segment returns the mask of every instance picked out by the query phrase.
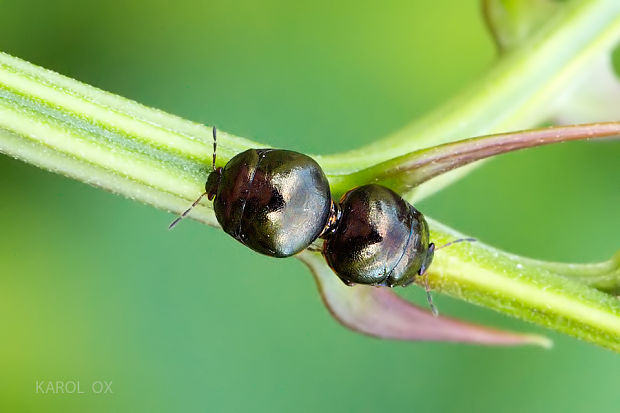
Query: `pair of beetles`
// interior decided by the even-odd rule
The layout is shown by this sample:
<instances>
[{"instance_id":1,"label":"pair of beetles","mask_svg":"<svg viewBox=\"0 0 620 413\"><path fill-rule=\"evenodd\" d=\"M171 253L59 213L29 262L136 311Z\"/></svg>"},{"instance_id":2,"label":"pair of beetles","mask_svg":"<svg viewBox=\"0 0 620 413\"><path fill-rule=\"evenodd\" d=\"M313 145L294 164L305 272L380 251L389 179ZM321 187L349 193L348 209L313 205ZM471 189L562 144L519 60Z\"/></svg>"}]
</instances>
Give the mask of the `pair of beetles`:
<instances>
[{"instance_id":1,"label":"pair of beetles","mask_svg":"<svg viewBox=\"0 0 620 413\"><path fill-rule=\"evenodd\" d=\"M236 155L223 167L215 168L216 152L216 131L213 127L213 170L209 175L205 185L205 191L194 204L171 224L171 229L195 207L205 195L214 202L215 216L225 232L257 252L274 257L289 257L309 247L318 238L324 239L322 253L329 265L346 285L361 284L392 287L410 285L418 275L423 275L432 261L435 247L429 240L428 224L420 212L396 193L384 186L373 184L357 187L346 193L337 204L332 198L328 180L318 163L304 154L286 150L270 149L249 149Z\"/></svg>"}]
</instances>

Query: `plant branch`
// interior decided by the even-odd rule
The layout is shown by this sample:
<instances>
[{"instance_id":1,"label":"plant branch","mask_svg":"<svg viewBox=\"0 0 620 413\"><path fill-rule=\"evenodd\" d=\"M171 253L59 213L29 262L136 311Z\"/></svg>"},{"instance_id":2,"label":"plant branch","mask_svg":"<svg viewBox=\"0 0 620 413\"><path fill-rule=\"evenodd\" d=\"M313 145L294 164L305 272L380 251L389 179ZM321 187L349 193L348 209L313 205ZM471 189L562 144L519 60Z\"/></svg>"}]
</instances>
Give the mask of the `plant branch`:
<instances>
[{"instance_id":1,"label":"plant branch","mask_svg":"<svg viewBox=\"0 0 620 413\"><path fill-rule=\"evenodd\" d=\"M589 276L603 273L614 276L617 286L619 276L617 263L583 264L559 264L527 259L500 251L481 242L456 244L447 249L438 251L430 268L430 282L433 288L450 295L524 319L606 347L620 352L620 299L587 286L581 282ZM433 220L429 220L432 241L441 244L464 236Z\"/></svg>"},{"instance_id":2,"label":"plant branch","mask_svg":"<svg viewBox=\"0 0 620 413\"><path fill-rule=\"evenodd\" d=\"M512 151L555 143L589 139L602 139L620 135L620 122L607 122L603 123L554 127L525 131L513 132L461 140L420 150L397 157L350 175L348 182L351 187L362 185L371 182L377 182L387 186L398 192L405 192L431 179L447 172L486 158Z\"/></svg>"},{"instance_id":3,"label":"plant branch","mask_svg":"<svg viewBox=\"0 0 620 413\"><path fill-rule=\"evenodd\" d=\"M327 172L335 192L340 194L349 189L350 174L405 154L465 137L480 136L535 127L555 115L556 106L561 103L567 92L591 67L593 61L610 52L620 39L620 3L616 0L572 0L562 4L526 43L512 49L506 53L478 80L441 106L389 136L358 149L342 154L316 157L319 162ZM413 189L407 198L418 200L435 192L471 171L471 166L450 173Z\"/></svg>"},{"instance_id":4,"label":"plant branch","mask_svg":"<svg viewBox=\"0 0 620 413\"><path fill-rule=\"evenodd\" d=\"M210 167L211 143L210 129L106 92L0 53L0 152L163 209L180 212L201 192ZM354 182L352 175L375 164L425 147L453 141L457 137L474 136L510 128L531 126L546 117L560 90L568 85L590 61L609 49L618 38L620 31L620 4L615 0L569 1L533 40L529 49L516 49L504 56L487 76L447 105L394 135L362 149L350 153L317 158L325 168L335 192L350 189ZM431 270L431 283L441 291L592 342L620 352L619 300L566 277L585 280L596 265L556 275L561 269L510 256L479 244L471 246L461 244L439 252ZM218 163L224 163L235 154L250 147L267 147L223 132L219 136ZM192 218L217 226L210 203L203 203L192 211ZM427 194L464 173L461 168L424 184ZM457 234L431 220L433 240L440 243L453 239Z\"/></svg>"}]
</instances>

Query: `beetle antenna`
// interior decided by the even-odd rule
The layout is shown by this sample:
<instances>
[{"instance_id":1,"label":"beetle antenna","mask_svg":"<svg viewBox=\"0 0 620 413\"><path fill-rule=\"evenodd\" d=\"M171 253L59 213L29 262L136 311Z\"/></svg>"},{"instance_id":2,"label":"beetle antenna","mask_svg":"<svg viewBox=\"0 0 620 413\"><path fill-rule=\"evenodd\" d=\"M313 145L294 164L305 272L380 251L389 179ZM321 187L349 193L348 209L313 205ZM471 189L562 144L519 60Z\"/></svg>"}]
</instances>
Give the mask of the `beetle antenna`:
<instances>
[{"instance_id":1,"label":"beetle antenna","mask_svg":"<svg viewBox=\"0 0 620 413\"><path fill-rule=\"evenodd\" d=\"M429 275L427 272L424 276L424 285L427 297L427 300L433 316L437 317L439 314L437 307L434 304L432 298L431 291L429 283Z\"/></svg>"},{"instance_id":2,"label":"beetle antenna","mask_svg":"<svg viewBox=\"0 0 620 413\"><path fill-rule=\"evenodd\" d=\"M189 213L202 199L206 194L207 196L207 192L201 194L198 199L192 203L192 205L170 224L168 228L170 230L174 228L182 219L186 217Z\"/></svg>"},{"instance_id":3,"label":"beetle antenna","mask_svg":"<svg viewBox=\"0 0 620 413\"><path fill-rule=\"evenodd\" d=\"M214 125L212 129L213 141L213 152L212 165L212 169L215 170L216 156L217 143L216 138L216 128Z\"/></svg>"},{"instance_id":4,"label":"beetle antenna","mask_svg":"<svg viewBox=\"0 0 620 413\"><path fill-rule=\"evenodd\" d=\"M456 243L465 242L474 242L478 241L474 238L460 238L447 243L441 246L435 248L435 250L441 249L449 246Z\"/></svg>"}]
</instances>

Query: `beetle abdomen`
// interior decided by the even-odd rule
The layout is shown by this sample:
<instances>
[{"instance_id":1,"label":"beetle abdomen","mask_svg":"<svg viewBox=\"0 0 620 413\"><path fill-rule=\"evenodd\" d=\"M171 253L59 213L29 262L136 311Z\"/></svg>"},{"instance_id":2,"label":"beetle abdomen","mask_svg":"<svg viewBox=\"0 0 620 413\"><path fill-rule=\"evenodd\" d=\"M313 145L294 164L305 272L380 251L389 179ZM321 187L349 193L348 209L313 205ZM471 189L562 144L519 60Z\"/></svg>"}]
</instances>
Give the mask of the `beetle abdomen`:
<instances>
[{"instance_id":1,"label":"beetle abdomen","mask_svg":"<svg viewBox=\"0 0 620 413\"><path fill-rule=\"evenodd\" d=\"M379 185L366 185L352 190L344 195L340 204L342 214L334 232L325 242L323 252L328 263L343 281L350 283L393 286L398 285L406 285L414 279L425 260L429 244L428 226L422 214L397 194L389 189Z\"/></svg>"},{"instance_id":2,"label":"beetle abdomen","mask_svg":"<svg viewBox=\"0 0 620 413\"><path fill-rule=\"evenodd\" d=\"M318 164L308 156L292 151L269 149L251 149L234 156L223 169L221 180L215 199L214 208L218 221L225 231L244 244L258 252L275 257L286 257L301 251L311 244L320 234L324 228L330 213L331 197L328 181Z\"/></svg>"}]
</instances>

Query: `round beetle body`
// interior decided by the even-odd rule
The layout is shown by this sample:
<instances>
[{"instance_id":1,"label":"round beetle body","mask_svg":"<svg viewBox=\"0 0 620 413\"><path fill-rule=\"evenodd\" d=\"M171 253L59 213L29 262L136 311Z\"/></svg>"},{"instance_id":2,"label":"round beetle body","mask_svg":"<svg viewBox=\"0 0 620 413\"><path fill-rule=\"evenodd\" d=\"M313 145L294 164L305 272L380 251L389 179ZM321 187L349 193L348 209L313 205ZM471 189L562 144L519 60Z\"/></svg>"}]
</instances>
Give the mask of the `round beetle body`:
<instances>
[{"instance_id":1,"label":"round beetle body","mask_svg":"<svg viewBox=\"0 0 620 413\"><path fill-rule=\"evenodd\" d=\"M214 200L214 209L217 220L226 232L245 245L260 253L276 257L285 257L293 255L308 247L324 231L332 209L332 203L329 184L320 166L310 157L293 151L270 149L249 149L235 156L222 168L218 168L210 174L206 184L206 192L209 198Z\"/></svg>"},{"instance_id":2,"label":"round beetle body","mask_svg":"<svg viewBox=\"0 0 620 413\"><path fill-rule=\"evenodd\" d=\"M427 223L422 214L400 196L388 188L378 185L366 185L354 189L346 193L340 201L341 215L330 236L324 242L323 253L329 265L346 284L354 283L387 286L405 286L414 281L416 275L423 274L433 258L434 245L429 243L429 231Z\"/></svg>"}]
</instances>

